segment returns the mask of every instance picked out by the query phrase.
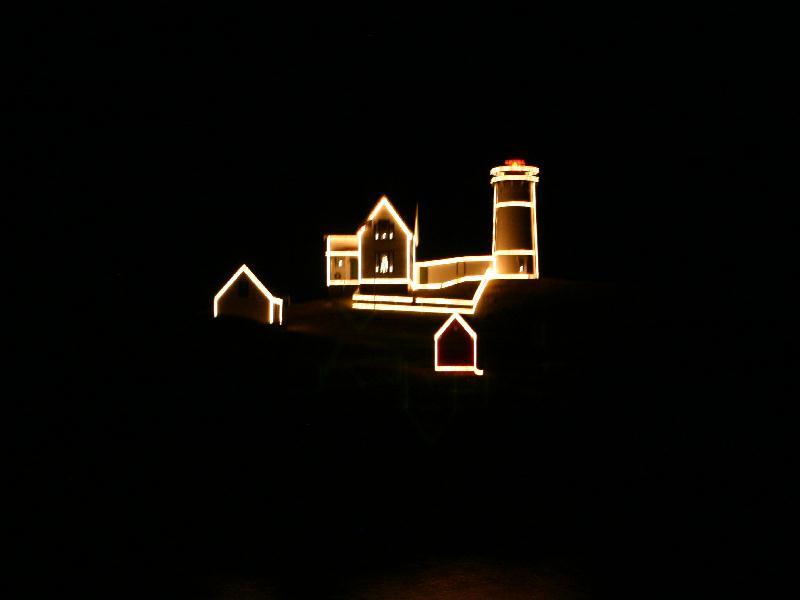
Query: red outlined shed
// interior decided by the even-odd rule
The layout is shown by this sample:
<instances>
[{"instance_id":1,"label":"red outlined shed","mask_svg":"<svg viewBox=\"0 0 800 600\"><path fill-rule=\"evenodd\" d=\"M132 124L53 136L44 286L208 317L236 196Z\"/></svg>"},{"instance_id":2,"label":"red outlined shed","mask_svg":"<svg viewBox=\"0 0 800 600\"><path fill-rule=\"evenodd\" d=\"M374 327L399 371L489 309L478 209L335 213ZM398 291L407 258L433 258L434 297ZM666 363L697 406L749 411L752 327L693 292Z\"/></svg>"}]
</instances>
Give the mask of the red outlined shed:
<instances>
[{"instance_id":1,"label":"red outlined shed","mask_svg":"<svg viewBox=\"0 0 800 600\"><path fill-rule=\"evenodd\" d=\"M459 313L453 313L434 335L434 365L436 371L451 372L471 372L477 375L483 375L483 370L477 368L477 334L463 318Z\"/></svg>"},{"instance_id":2,"label":"red outlined shed","mask_svg":"<svg viewBox=\"0 0 800 600\"><path fill-rule=\"evenodd\" d=\"M273 295L244 263L217 293L214 298L214 317L229 315L247 318L271 324L277 320L282 325L282 316L283 300Z\"/></svg>"}]
</instances>

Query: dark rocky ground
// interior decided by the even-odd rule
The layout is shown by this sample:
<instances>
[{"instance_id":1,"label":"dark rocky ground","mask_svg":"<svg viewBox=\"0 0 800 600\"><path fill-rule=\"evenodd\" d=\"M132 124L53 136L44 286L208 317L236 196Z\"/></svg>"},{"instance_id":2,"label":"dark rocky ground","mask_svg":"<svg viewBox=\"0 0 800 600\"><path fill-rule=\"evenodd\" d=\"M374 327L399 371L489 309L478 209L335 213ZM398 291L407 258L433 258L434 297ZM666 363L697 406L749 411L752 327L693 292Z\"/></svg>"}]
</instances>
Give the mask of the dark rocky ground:
<instances>
[{"instance_id":1,"label":"dark rocky ground","mask_svg":"<svg viewBox=\"0 0 800 600\"><path fill-rule=\"evenodd\" d=\"M209 318L211 311L89 324L64 326L42 369L30 375L31 388L14 399L6 433L6 486L12 504L4 518L24 583L18 595L42 596L77 590L111 597L444 598L728 597L778 589L785 570L790 478L788 406L795 396L793 341L771 314L729 311L688 288L661 290L550 280L491 283L471 323L479 333L479 362L485 377L434 374L432 336L445 317L351 311L344 300L321 300L287 306L283 329Z\"/></svg>"}]
</instances>

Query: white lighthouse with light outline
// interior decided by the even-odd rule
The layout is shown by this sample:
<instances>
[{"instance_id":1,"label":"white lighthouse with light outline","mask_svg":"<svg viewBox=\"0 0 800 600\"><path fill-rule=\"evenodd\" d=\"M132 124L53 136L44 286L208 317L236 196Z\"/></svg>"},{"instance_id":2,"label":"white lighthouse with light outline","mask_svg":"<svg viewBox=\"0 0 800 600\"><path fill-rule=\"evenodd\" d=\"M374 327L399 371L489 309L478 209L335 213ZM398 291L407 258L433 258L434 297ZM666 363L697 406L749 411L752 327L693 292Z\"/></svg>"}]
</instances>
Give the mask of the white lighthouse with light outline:
<instances>
[{"instance_id":1,"label":"white lighthouse with light outline","mask_svg":"<svg viewBox=\"0 0 800 600\"><path fill-rule=\"evenodd\" d=\"M493 231L492 254L497 278L534 279L539 278L539 259L536 214L536 187L539 171L537 167L526 165L524 161L518 159L506 160L504 165L490 169L491 183L494 189L493 212Z\"/></svg>"}]
</instances>

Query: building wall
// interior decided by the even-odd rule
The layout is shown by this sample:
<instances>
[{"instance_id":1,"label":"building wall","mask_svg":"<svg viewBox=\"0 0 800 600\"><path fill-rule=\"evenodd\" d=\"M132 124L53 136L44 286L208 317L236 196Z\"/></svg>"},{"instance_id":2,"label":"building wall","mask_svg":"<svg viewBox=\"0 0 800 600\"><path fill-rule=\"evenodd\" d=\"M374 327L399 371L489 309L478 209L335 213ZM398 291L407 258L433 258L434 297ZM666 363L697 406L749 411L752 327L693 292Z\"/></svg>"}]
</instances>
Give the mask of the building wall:
<instances>
[{"instance_id":1,"label":"building wall","mask_svg":"<svg viewBox=\"0 0 800 600\"><path fill-rule=\"evenodd\" d=\"M326 236L326 254L328 263L326 267L327 273L332 287L338 287L337 282L348 282L342 285L357 285L358 273L358 256L342 256L335 253L340 252L356 253L358 250L358 235L345 235L333 234Z\"/></svg>"},{"instance_id":2,"label":"building wall","mask_svg":"<svg viewBox=\"0 0 800 600\"><path fill-rule=\"evenodd\" d=\"M492 259L488 259L484 261L470 261L465 263L465 275L483 275L488 268L492 266Z\"/></svg>"},{"instance_id":3,"label":"building wall","mask_svg":"<svg viewBox=\"0 0 800 600\"><path fill-rule=\"evenodd\" d=\"M498 273L505 274L533 274L533 257L530 255L521 255L505 256L501 255L496 257L496 269Z\"/></svg>"},{"instance_id":4,"label":"building wall","mask_svg":"<svg viewBox=\"0 0 800 600\"><path fill-rule=\"evenodd\" d=\"M332 281L341 280L354 280L358 278L358 258L345 256L340 257L334 256L328 259L330 262L330 276Z\"/></svg>"},{"instance_id":5,"label":"building wall","mask_svg":"<svg viewBox=\"0 0 800 600\"><path fill-rule=\"evenodd\" d=\"M533 249L531 210L529 208L513 206L514 207L497 207L495 216L496 222L495 250L517 249Z\"/></svg>"},{"instance_id":6,"label":"building wall","mask_svg":"<svg viewBox=\"0 0 800 600\"><path fill-rule=\"evenodd\" d=\"M475 363L474 352L474 342L469 333L465 331L458 321L454 321L442 334L437 341L438 345L438 366L473 366Z\"/></svg>"},{"instance_id":7,"label":"building wall","mask_svg":"<svg viewBox=\"0 0 800 600\"><path fill-rule=\"evenodd\" d=\"M531 201L531 182L522 180L508 180L506 181L499 181L495 183L497 194L497 202L514 201Z\"/></svg>"},{"instance_id":8,"label":"building wall","mask_svg":"<svg viewBox=\"0 0 800 600\"><path fill-rule=\"evenodd\" d=\"M420 283L441 283L461 277L471 275L483 275L492 264L491 259L477 261L465 261L461 262L419 267L420 275Z\"/></svg>"},{"instance_id":9,"label":"building wall","mask_svg":"<svg viewBox=\"0 0 800 600\"><path fill-rule=\"evenodd\" d=\"M445 281L451 280L456 278L459 271L459 265L455 263L450 264L436 265L428 267L420 267L420 274L424 271L426 272L426 283L441 283Z\"/></svg>"},{"instance_id":10,"label":"building wall","mask_svg":"<svg viewBox=\"0 0 800 600\"><path fill-rule=\"evenodd\" d=\"M219 299L218 304L218 316L233 316L250 319L263 323L269 323L269 301L250 280L243 272L237 279ZM240 282L246 289L246 295L241 295L240 289Z\"/></svg>"},{"instance_id":11,"label":"building wall","mask_svg":"<svg viewBox=\"0 0 800 600\"><path fill-rule=\"evenodd\" d=\"M354 251L358 249L357 235L347 236L332 235L334 236L329 236L329 240L330 250L335 251Z\"/></svg>"}]
</instances>

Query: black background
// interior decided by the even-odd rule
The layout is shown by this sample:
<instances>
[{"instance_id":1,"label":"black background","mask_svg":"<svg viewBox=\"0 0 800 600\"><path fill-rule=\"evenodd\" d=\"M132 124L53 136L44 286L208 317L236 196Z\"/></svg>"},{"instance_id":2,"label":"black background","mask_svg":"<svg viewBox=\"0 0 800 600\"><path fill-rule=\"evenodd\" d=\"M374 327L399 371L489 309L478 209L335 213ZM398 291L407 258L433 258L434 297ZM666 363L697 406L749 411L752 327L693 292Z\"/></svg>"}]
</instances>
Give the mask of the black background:
<instances>
[{"instance_id":1,"label":"black background","mask_svg":"<svg viewBox=\"0 0 800 600\"><path fill-rule=\"evenodd\" d=\"M767 534L756 525L763 514L785 503L781 423L791 389L790 284L796 272L791 253L790 189L778 187L788 128L787 36L777 16L725 10L703 14L673 7L647 13L604 8L564 15L540 8L504 5L447 11L384 5L379 9L214 9L50 12L21 20L9 54L19 67L10 77L12 127L8 139L13 179L8 216L11 272L18 276L7 295L16 326L24 322L16 356L27 384L11 397L9 486L20 500L9 521L35 579L63 556L20 525L40 516L30 503L50 489L54 505L75 503L53 480L102 452L102 435L108 419L126 419L109 408L163 373L168 344L209 312L212 294L242 262L250 264L276 292L294 302L324 297L323 234L352 232L380 195L388 194L410 223L419 204L423 259L489 250L489 169L514 156L540 167L539 216L542 273L547 278L610 282L648 290L651 314L682 325L681 333L715 341L704 360L723 382L732 357L753 356L749 392L730 396L729 428L759 423L732 456L754 461L747 473L770 473L756 482L736 481L736 466L717 467L729 475L708 497L732 497L752 484L763 490L741 546L777 547L782 520L773 517ZM755 580L779 581L780 560L750 552ZM699 402L683 418L708 426L720 414ZM740 546L719 542L714 575L724 580L726 559ZM685 371L676 385L687 398L694 394L694 376ZM109 464L102 468L107 477L123 484L131 475ZM103 554L79 536L71 541L89 557ZM79 478L75 488L91 496L93 481ZM168 393L152 385L153 398L169 401ZM51 460L66 447L66 465ZM105 527L90 520L90 532Z\"/></svg>"}]
</instances>

